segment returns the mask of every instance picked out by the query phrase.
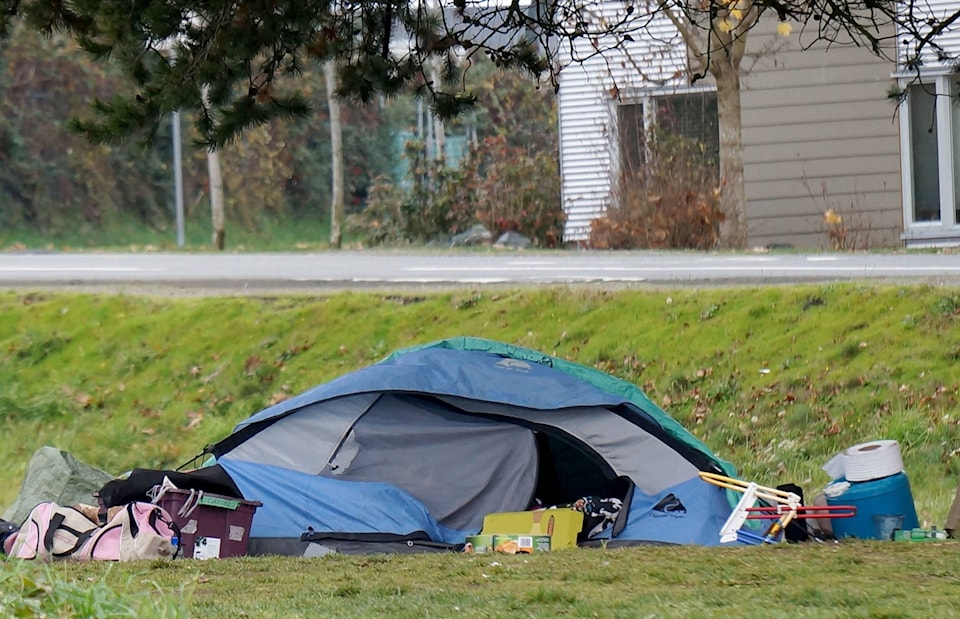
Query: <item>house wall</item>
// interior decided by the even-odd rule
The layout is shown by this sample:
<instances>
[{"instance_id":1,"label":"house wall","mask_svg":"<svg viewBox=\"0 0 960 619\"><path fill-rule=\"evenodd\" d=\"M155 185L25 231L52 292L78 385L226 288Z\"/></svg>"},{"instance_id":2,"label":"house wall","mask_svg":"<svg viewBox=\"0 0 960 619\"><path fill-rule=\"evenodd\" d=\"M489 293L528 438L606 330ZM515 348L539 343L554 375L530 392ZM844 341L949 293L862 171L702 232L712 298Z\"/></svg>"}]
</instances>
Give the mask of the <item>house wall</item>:
<instances>
[{"instance_id":1,"label":"house wall","mask_svg":"<svg viewBox=\"0 0 960 619\"><path fill-rule=\"evenodd\" d=\"M788 37L777 37L773 21L752 32L748 49L753 56L744 60L745 68L757 61L743 81L742 104L747 233L749 246L788 245L804 248L832 248L823 217L828 208L842 216L849 247L864 248L899 245L903 224L900 185L899 125L896 106L886 98L894 83L892 65L855 46L817 44L801 52L804 36L797 30Z\"/></svg>"},{"instance_id":2,"label":"house wall","mask_svg":"<svg viewBox=\"0 0 960 619\"><path fill-rule=\"evenodd\" d=\"M644 32L634 35L635 43L626 43L624 47L595 55L588 37L580 38L575 46L560 48L559 59L562 65L558 103L563 205L567 216L564 233L565 241L583 241L589 237L590 222L604 212L612 198L618 173L619 156L617 143L616 112L618 101L628 101L644 87L675 91L685 83L682 74L685 64L684 49L674 28L665 17L655 16ZM603 14L607 17L622 16L624 4L620 2L603 3ZM651 18L635 5L634 19L640 24Z\"/></svg>"},{"instance_id":3,"label":"house wall","mask_svg":"<svg viewBox=\"0 0 960 619\"><path fill-rule=\"evenodd\" d=\"M860 248L902 245L903 215L901 196L899 131L896 107L886 97L894 83L892 65L855 46L817 44L801 50L807 42L799 29L787 37L778 37L773 19L751 32L742 95L747 234L748 246L787 245L802 248L831 248L831 242L823 216L829 208L843 216L847 247ZM578 46L561 52L559 104L561 167L564 206L567 216L564 238L568 241L587 240L591 221L602 214L614 198L619 159L616 122L616 105L638 99L640 91L661 93L687 91L685 51L673 26L662 16L652 19L648 34L634 37L639 42L580 61L592 52L586 39ZM624 5L607 2L605 15L615 15Z\"/></svg>"},{"instance_id":4,"label":"house wall","mask_svg":"<svg viewBox=\"0 0 960 619\"><path fill-rule=\"evenodd\" d=\"M913 9L920 20L925 16L929 16L939 22L950 17L960 9L956 0L925 0L923 4L918 3ZM960 23L955 23L947 28L935 39L935 43L949 53L955 55L960 53ZM922 52L921 57L925 67L941 66L945 64L937 58L936 50L933 46L927 45ZM899 51L901 61L912 52L909 45L905 47L901 44ZM924 29L924 33L928 33L930 29Z\"/></svg>"}]
</instances>

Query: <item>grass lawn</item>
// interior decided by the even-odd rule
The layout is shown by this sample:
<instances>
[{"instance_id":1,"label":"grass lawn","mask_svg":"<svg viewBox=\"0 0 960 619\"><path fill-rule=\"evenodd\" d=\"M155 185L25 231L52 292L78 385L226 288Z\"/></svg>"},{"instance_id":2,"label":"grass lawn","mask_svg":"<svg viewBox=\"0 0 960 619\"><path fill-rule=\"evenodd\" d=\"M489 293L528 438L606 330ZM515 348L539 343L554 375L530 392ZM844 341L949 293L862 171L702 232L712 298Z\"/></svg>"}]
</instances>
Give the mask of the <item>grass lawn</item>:
<instances>
[{"instance_id":1,"label":"grass lawn","mask_svg":"<svg viewBox=\"0 0 960 619\"><path fill-rule=\"evenodd\" d=\"M51 585L49 597L60 591L60 599L42 600L65 616L104 617L108 614L77 614L71 599L92 597L119 617L202 617L230 619L238 617L342 618L395 617L415 619L426 617L674 617L678 618L783 617L918 618L955 616L960 545L952 541L932 543L846 541L841 543L730 548L650 547L615 550L577 549L530 556L439 554L416 555L332 556L311 559L268 557L205 561L181 560L173 563L0 565L0 577L27 574Z\"/></svg>"}]
</instances>

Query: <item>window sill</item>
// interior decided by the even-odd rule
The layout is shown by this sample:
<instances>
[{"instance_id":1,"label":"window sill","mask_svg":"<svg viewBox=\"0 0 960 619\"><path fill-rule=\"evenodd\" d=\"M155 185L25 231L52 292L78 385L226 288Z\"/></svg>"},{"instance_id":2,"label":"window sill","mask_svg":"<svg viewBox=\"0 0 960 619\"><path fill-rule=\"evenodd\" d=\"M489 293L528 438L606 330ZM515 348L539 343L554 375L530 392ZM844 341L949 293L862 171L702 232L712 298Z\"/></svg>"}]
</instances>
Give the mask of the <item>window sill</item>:
<instances>
[{"instance_id":1,"label":"window sill","mask_svg":"<svg viewBox=\"0 0 960 619\"><path fill-rule=\"evenodd\" d=\"M926 248L949 247L960 246L960 227L946 229L939 226L935 228L906 229L901 235L901 239L907 248Z\"/></svg>"}]
</instances>

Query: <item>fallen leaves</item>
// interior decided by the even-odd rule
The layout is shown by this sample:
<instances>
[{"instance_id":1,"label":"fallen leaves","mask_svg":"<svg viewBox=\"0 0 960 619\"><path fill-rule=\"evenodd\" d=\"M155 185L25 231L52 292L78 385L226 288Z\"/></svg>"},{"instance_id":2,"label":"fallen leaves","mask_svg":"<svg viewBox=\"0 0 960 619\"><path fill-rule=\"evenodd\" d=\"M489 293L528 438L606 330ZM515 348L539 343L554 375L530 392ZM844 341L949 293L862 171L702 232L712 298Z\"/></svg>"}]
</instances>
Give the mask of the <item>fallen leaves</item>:
<instances>
[{"instance_id":1,"label":"fallen leaves","mask_svg":"<svg viewBox=\"0 0 960 619\"><path fill-rule=\"evenodd\" d=\"M203 419L203 413L198 411L191 410L186 412L185 416L188 422L183 429L185 431L189 431L194 429L199 426Z\"/></svg>"}]
</instances>

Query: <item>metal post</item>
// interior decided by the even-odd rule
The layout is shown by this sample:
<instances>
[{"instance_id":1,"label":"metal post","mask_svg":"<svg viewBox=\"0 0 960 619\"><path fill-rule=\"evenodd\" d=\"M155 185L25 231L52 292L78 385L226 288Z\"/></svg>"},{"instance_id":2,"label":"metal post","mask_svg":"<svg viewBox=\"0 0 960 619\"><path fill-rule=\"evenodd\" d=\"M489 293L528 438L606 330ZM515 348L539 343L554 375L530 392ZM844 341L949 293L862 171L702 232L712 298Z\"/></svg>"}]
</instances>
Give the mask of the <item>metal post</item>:
<instances>
[{"instance_id":1,"label":"metal post","mask_svg":"<svg viewBox=\"0 0 960 619\"><path fill-rule=\"evenodd\" d=\"M423 108L423 103L421 98L417 98L417 116L416 135L418 140L422 140L424 136Z\"/></svg>"},{"instance_id":2,"label":"metal post","mask_svg":"<svg viewBox=\"0 0 960 619\"><path fill-rule=\"evenodd\" d=\"M173 148L176 215L176 232L177 246L182 248L185 244L184 225L183 175L182 170L181 139L181 124L179 111L174 111L171 116Z\"/></svg>"}]
</instances>

